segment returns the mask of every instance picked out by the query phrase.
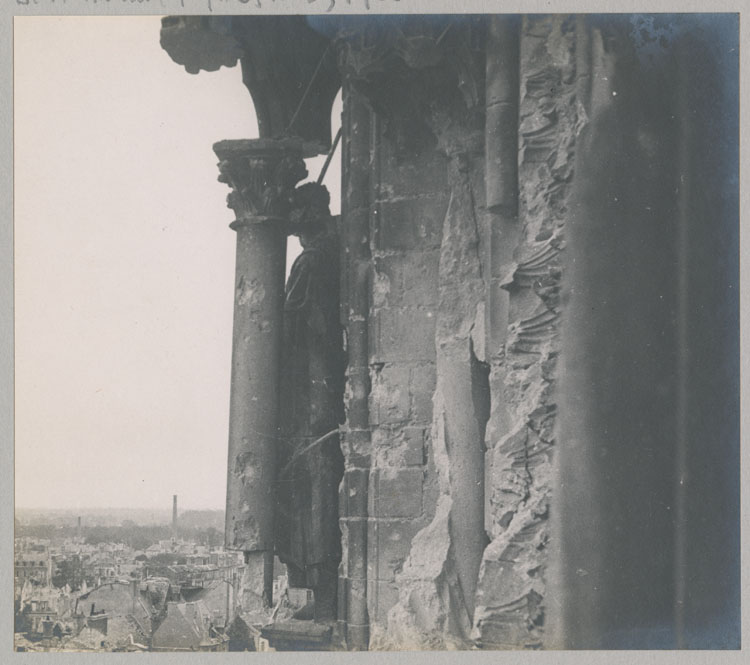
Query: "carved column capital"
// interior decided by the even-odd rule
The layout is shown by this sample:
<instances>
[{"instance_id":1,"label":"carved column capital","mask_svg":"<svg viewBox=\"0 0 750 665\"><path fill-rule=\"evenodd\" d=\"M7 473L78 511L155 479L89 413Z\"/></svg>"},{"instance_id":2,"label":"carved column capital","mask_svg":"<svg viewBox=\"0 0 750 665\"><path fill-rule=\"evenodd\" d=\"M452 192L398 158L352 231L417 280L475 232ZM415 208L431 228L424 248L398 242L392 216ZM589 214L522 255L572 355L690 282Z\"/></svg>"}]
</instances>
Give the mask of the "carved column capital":
<instances>
[{"instance_id":1,"label":"carved column capital","mask_svg":"<svg viewBox=\"0 0 750 665\"><path fill-rule=\"evenodd\" d=\"M302 157L303 151L302 142L293 140L255 139L221 141L214 145L214 150L220 160L218 165L220 172L219 181L227 184L233 189L227 198L227 206L235 212L236 219L230 226L235 229L244 224L274 221L283 224L286 220L291 207L291 197L296 184L308 174Z\"/></svg>"}]
</instances>

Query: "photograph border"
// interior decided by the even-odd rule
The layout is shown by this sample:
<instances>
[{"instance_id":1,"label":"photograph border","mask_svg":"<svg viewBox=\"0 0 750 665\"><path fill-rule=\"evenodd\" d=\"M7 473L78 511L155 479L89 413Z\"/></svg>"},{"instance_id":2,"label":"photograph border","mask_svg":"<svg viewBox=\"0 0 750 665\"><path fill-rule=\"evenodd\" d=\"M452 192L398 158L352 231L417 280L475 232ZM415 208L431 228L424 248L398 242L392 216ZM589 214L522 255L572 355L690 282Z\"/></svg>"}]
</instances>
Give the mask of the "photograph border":
<instances>
[{"instance_id":1,"label":"photograph border","mask_svg":"<svg viewBox=\"0 0 750 665\"><path fill-rule=\"evenodd\" d=\"M2 218L0 225L0 341L0 374L3 382L0 391L0 466L4 475L0 484L2 503L0 510L0 557L7 571L13 564L13 412L14 408L13 329L13 100L12 96L13 20L15 16L44 15L228 14L425 13L569 13L740 12L741 4L732 2L608 2L529 2L416 0L6 0L0 8L1 79L4 93L0 107L0 137L4 159L0 171ZM744 661L750 640L750 610L742 613L743 650L738 651L667 651L527 652L523 651L499 652L343 652L252 654L260 663L345 663L364 660L393 663L402 662L432 664L454 662L491 663L507 661L515 663L534 662L574 663L584 665L605 659L609 662L690 663L739 663ZM4 662L25 662L27 655L14 652L12 642L12 576L2 574L0 594L3 598L0 649ZM747 52L748 22L740 18L740 91L741 145L747 145L747 73L750 69L750 59ZM746 329L748 321L748 291L750 284L746 271L741 270L741 370L747 368ZM741 153L740 174L740 221L747 209L746 156ZM138 662L183 663L185 654L151 654L140 654ZM748 525L748 492L742 491L742 554L746 556ZM70 662L81 654L56 653L46 655L54 663ZM126 662L131 654L96 654L96 661L103 655L105 662ZM747 425L746 390L741 390L741 430ZM744 564L742 570L742 603L748 602L748 580ZM237 654L211 654L207 659L237 662ZM747 489L748 465L743 457L740 473L743 491ZM746 234L741 234L741 258L747 261L748 243ZM748 372L741 372L743 388Z\"/></svg>"}]
</instances>

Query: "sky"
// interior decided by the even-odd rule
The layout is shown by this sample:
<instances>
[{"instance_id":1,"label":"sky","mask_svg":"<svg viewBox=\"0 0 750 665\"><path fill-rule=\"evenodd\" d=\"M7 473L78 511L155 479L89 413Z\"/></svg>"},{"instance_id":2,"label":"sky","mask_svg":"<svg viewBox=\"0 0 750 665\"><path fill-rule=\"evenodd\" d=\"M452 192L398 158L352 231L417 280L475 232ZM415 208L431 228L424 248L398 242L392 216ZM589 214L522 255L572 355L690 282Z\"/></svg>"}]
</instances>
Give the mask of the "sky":
<instances>
[{"instance_id":1,"label":"sky","mask_svg":"<svg viewBox=\"0 0 750 665\"><path fill-rule=\"evenodd\" d=\"M235 234L227 227L234 217L225 204L229 188L217 181L218 171L212 146L217 140L258 137L251 96L242 83L239 66L191 76L159 46L160 17L96 17L16 17L14 27L15 503L24 508L169 507L175 493L184 509L224 508L225 499L233 296ZM332 212L338 212L340 169L337 156L325 180L332 195ZM323 159L307 160L312 179L317 176ZM331 114L336 123L341 110L339 98ZM300 248L291 241L288 262Z\"/></svg>"}]
</instances>

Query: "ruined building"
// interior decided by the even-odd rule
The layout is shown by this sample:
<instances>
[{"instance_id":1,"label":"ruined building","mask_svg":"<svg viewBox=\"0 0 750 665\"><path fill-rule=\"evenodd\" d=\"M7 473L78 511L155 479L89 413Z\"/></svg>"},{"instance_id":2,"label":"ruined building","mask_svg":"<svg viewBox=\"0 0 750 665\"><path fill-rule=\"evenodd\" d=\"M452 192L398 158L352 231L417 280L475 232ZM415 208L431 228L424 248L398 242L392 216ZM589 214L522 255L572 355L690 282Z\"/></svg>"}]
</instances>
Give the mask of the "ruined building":
<instances>
[{"instance_id":1,"label":"ruined building","mask_svg":"<svg viewBox=\"0 0 750 665\"><path fill-rule=\"evenodd\" d=\"M738 648L739 640L738 32L736 15L608 16L316 16L166 17L160 43L191 74L239 64L257 114L260 138L217 143L221 180L229 185L237 243L226 545L244 551L259 609L271 603L281 430L288 425L288 404L279 399L285 364L285 251L296 187L307 179L303 159L332 149L331 102L343 90L341 218L337 221L339 323L324 328L345 353L341 419L330 439L342 455L338 505L340 540L334 621L328 623L331 648ZM299 438L315 448L323 426Z\"/></svg>"}]
</instances>

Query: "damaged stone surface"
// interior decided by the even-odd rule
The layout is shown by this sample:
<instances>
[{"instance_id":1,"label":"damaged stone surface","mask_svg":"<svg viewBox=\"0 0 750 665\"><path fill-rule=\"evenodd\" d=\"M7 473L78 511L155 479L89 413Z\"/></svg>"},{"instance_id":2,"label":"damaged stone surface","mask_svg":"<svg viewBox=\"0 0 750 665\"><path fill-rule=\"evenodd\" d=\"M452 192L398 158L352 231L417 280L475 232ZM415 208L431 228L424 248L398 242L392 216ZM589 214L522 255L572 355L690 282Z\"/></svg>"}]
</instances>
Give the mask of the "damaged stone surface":
<instances>
[{"instance_id":1,"label":"damaged stone surface","mask_svg":"<svg viewBox=\"0 0 750 665\"><path fill-rule=\"evenodd\" d=\"M484 160L471 154L471 122L454 122L455 116L436 113L432 122L441 146L450 157L447 168L451 197L440 236L437 300L435 310L436 387L433 397L432 424L426 448L428 467L424 504L431 521L415 536L395 580L400 593L385 622L373 621L371 648L540 648L544 627L545 572L547 564L555 414L554 387L560 313L559 292L562 275L559 261L572 174L575 139L586 117L577 94L575 21L560 17L525 17L520 34L520 106L518 156L520 188L517 217L484 209ZM400 302L404 299L393 271L386 264L375 286L375 302ZM388 413L407 414L405 401L400 407L397 391L389 391ZM381 371L397 372L402 365L395 359ZM388 434L406 419L394 418Z\"/></svg>"},{"instance_id":2,"label":"damaged stone surface","mask_svg":"<svg viewBox=\"0 0 750 665\"><path fill-rule=\"evenodd\" d=\"M432 400L432 421L428 446L429 474L435 481L430 501L436 506L430 522L414 538L401 570L396 576L399 593L398 602L388 613L386 625L374 625L371 648L465 648L469 646L477 576L486 539L484 528L484 429L489 413L489 389L487 367L477 359L474 350L475 328L479 312L483 312L485 285L481 260L481 239L484 229L482 159L470 152L475 142L448 120L440 116L434 124L444 148L450 155L446 170L451 195L443 222L437 274L437 299L435 331L435 390Z\"/></svg>"},{"instance_id":3,"label":"damaged stone surface","mask_svg":"<svg viewBox=\"0 0 750 665\"><path fill-rule=\"evenodd\" d=\"M386 627L387 614L399 598L399 577L414 536L427 524L436 506L436 476L428 455L433 408L432 397L436 380L435 355L435 336L438 295L437 283L442 227L447 207L445 157L432 146L425 146L407 160L398 154L397 146L386 137L386 128L377 125L378 139L373 142L371 170L373 200L370 208L372 273L369 319L369 422L371 434L371 465L368 488L367 563L367 604L371 629L370 649L378 642L378 633Z\"/></svg>"},{"instance_id":4,"label":"damaged stone surface","mask_svg":"<svg viewBox=\"0 0 750 665\"><path fill-rule=\"evenodd\" d=\"M339 491L343 558L340 568L339 621L351 631L350 642L362 644L368 631L370 649L437 648L539 648L544 630L548 529L556 407L554 389L562 273L560 267L576 137L587 117L579 95L586 59L576 52L576 21L562 16L524 18L518 26L518 146L505 158L517 160L519 183L517 213L506 197L489 211L486 206L484 111L481 84L470 98L426 75L422 110L427 131L411 142L393 130L397 117L382 118L360 106L349 105L344 151L349 165L344 194L345 245L342 319L347 325L349 364L346 394L347 423L342 444L347 469ZM251 305L258 291L249 283L238 286L243 304ZM470 48L462 57L474 83L478 82ZM504 135L504 150L513 145Z\"/></svg>"},{"instance_id":5,"label":"damaged stone surface","mask_svg":"<svg viewBox=\"0 0 750 665\"><path fill-rule=\"evenodd\" d=\"M564 539L551 535L548 515L559 516L575 481L552 497L557 408L558 354L571 361L570 348L560 346L562 282L601 296L610 309L579 313L566 330L588 362L602 343L585 344L591 319L619 332L620 349L644 338L667 311L650 284L672 280L669 196L657 188L675 192L681 223L695 222L692 251L711 247L715 201L681 178L731 180L706 154L718 155L712 136L693 115L713 94L699 95L684 53L674 59L675 114L662 103L668 80L644 86L645 62L635 78L617 78L674 36L667 29L651 36L602 32L588 17L559 15L454 17L394 17L375 22L267 17L166 19L162 35L165 48L191 71L242 62L244 79L255 99L261 136L296 133L302 157L329 145L330 102L343 78L342 307L348 357L342 449L346 468L339 492L343 560L339 569L338 628L350 649L534 649L554 645L555 596L548 588L560 575L550 569L550 551ZM278 299L271 281L258 278L283 264L283 249L256 251L273 244L256 223L284 217L282 192L297 181L266 187L276 172L252 160L236 159L245 143L219 143L222 178L234 191L228 200L237 215L238 269L235 290L236 321L230 445L227 544L260 553L268 548L269 519L259 507L267 504L271 440L274 424L254 402L275 389L249 384L274 373L264 363L276 353L270 346L256 357L245 348L279 328L267 305ZM657 399L613 415L605 394L583 374L577 389L565 391L560 417L586 422L575 401L600 410L605 427L621 418L620 437L632 423L629 413L669 412ZM589 507L618 540L626 532L604 502L587 502L583 502L563 536L580 538L571 523L585 523ZM698 300L679 304L705 328L706 344L714 343L714 321L727 320ZM323 92L293 121L315 64L320 62ZM647 342L632 355L648 359L645 377L670 354ZM661 472L652 462L635 476L661 486L673 463L671 452ZM639 497L654 532L670 541L672 512L654 523L648 500ZM269 69L266 58L286 64L308 35L303 67ZM622 626L622 587L611 587L612 626ZM642 541L631 538L618 551L620 572L640 563L626 547ZM578 623L591 631L601 619L601 604L575 603L596 615ZM260 605L267 590L248 581L247 603ZM631 500L628 474L606 486ZM597 370L620 391L626 371L612 374L601 363ZM574 218L571 253L562 272L568 220ZM573 464L567 477L605 477ZM586 133L598 135L595 151L578 138L592 117ZM661 566L672 567L671 542L660 550ZM584 598L599 584L587 565ZM592 188L588 223L578 198ZM675 153L660 166L657 159L676 136ZM712 436L693 422L694 437L715 444ZM708 589L723 559L697 584ZM693 515L723 510L690 503ZM211 53L183 53L190 40ZM607 250L629 264L614 271ZM632 462L633 449L624 438L622 461ZM680 594L661 598L673 609L682 603ZM685 262L681 279L699 289ZM595 463L619 471L614 455ZM256 583L262 567L257 559L248 564ZM660 571L647 586L655 588L668 577ZM718 270L715 286L735 283ZM617 64L623 48L630 53L631 65ZM599 551L581 539L573 549ZM649 391L624 387L643 401ZM603 195L608 192L627 192L627 201ZM639 210L650 191L656 203ZM642 447L649 441L636 430L634 438ZM640 263L665 279L649 278ZM565 458L582 459L574 445ZM686 583L688 567L674 577ZM679 379L681 388L702 383ZM575 154L581 160L574 185ZM629 349L622 367L633 366ZM695 621L705 619L695 604Z\"/></svg>"},{"instance_id":6,"label":"damaged stone surface","mask_svg":"<svg viewBox=\"0 0 750 665\"><path fill-rule=\"evenodd\" d=\"M222 141L213 146L219 161L220 181L229 185L228 205L236 214L231 226L237 233L235 271L235 281L227 484L227 509L225 527L225 543L229 548L252 552L273 551L275 459L279 375L284 295L284 259L286 251L286 238L282 221L288 212L291 192L298 181L306 175L300 141L249 140Z\"/></svg>"},{"instance_id":7,"label":"damaged stone surface","mask_svg":"<svg viewBox=\"0 0 750 665\"><path fill-rule=\"evenodd\" d=\"M461 637L471 627L467 616L453 610L462 604L462 599L456 596L459 586L449 526L452 503L449 493L443 492L438 499L434 516L430 524L419 532L412 541L409 555L398 578L397 585L400 589L397 602L388 612L387 625L376 623L372 626L370 648L374 650L405 649L421 650L434 649L460 649L469 646Z\"/></svg>"},{"instance_id":8,"label":"damaged stone surface","mask_svg":"<svg viewBox=\"0 0 750 665\"><path fill-rule=\"evenodd\" d=\"M484 553L478 581L473 640L484 648L540 648L545 618L544 597L549 535L548 518L552 486L552 453L556 407L554 392L560 313L559 292L562 275L558 255L564 244L564 227L568 216L567 201L570 195L576 137L586 117L577 94L576 49L576 25L572 16L524 17L520 41L519 216L519 239L511 254L501 251L491 269L501 288L507 292L507 326L504 343L490 349L492 410L487 430L486 487L487 509L486 528L491 541Z\"/></svg>"}]
</instances>

